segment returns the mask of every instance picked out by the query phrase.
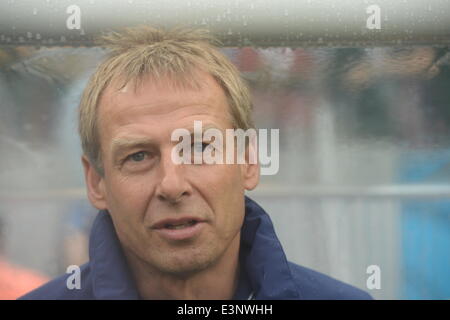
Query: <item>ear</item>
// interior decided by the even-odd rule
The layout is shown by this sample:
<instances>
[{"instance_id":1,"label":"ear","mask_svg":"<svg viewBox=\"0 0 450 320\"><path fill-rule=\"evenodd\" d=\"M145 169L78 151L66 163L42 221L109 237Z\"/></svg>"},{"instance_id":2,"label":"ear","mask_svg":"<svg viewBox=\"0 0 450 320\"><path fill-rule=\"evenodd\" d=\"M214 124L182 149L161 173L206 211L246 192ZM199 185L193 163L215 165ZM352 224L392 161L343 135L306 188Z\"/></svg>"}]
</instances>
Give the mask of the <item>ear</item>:
<instances>
[{"instance_id":1,"label":"ear","mask_svg":"<svg viewBox=\"0 0 450 320\"><path fill-rule=\"evenodd\" d=\"M104 185L104 179L97 171L94 166L93 166L84 154L81 159L83 165L87 190L87 195L92 205L97 209L102 210L107 208L106 203L106 195Z\"/></svg>"},{"instance_id":2,"label":"ear","mask_svg":"<svg viewBox=\"0 0 450 320\"><path fill-rule=\"evenodd\" d=\"M244 188L247 190L253 190L257 186L259 182L260 172L260 167L255 146L254 143L249 143L246 149L246 153L245 157L246 163L242 165L242 176L244 184Z\"/></svg>"}]
</instances>

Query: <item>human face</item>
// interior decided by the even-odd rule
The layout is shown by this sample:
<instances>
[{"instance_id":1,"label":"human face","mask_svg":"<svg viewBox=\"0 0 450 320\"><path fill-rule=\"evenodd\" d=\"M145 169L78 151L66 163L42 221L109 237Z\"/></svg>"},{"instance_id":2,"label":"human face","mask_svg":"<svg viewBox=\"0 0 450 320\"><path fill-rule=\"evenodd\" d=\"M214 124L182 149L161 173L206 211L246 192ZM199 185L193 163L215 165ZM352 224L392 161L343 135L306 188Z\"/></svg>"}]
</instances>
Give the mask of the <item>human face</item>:
<instances>
[{"instance_id":1,"label":"human face","mask_svg":"<svg viewBox=\"0 0 450 320\"><path fill-rule=\"evenodd\" d=\"M120 91L108 88L103 95L98 109L99 129L104 175L100 177L84 156L83 160L90 201L99 209L107 209L110 213L120 241L127 254L136 257L150 267L160 272L172 274L187 274L203 270L231 254L231 248L238 248L239 236L245 212L244 191L252 189L257 185L259 178L259 166L250 164L174 164L171 155L172 149L178 141L171 141L171 134L175 129L184 128L192 131L195 119L202 121L204 127L212 126L224 132L228 128L233 128L225 95L222 89L210 75L201 73L203 87L199 90L176 89L164 82L156 83L148 79L135 91L126 87ZM182 226L191 221L196 223L191 226Z\"/></svg>"}]
</instances>

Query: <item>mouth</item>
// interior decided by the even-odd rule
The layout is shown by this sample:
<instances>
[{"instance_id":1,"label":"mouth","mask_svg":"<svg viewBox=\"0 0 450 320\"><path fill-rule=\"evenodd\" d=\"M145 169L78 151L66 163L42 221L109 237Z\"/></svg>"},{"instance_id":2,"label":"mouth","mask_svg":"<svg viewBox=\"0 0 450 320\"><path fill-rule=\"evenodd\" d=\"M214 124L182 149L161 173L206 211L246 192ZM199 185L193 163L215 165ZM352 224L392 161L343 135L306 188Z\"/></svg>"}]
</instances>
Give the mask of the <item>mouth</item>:
<instances>
[{"instance_id":1,"label":"mouth","mask_svg":"<svg viewBox=\"0 0 450 320\"><path fill-rule=\"evenodd\" d=\"M205 221L195 218L185 217L187 218L175 219L167 219L159 222L154 225L153 228L159 235L169 241L174 241L185 240L193 238L199 235L202 230L206 224Z\"/></svg>"},{"instance_id":2,"label":"mouth","mask_svg":"<svg viewBox=\"0 0 450 320\"><path fill-rule=\"evenodd\" d=\"M196 220L191 220L185 223L179 224L170 224L168 223L164 225L164 229L165 228L173 230L178 230L192 226L198 223L197 222Z\"/></svg>"}]
</instances>

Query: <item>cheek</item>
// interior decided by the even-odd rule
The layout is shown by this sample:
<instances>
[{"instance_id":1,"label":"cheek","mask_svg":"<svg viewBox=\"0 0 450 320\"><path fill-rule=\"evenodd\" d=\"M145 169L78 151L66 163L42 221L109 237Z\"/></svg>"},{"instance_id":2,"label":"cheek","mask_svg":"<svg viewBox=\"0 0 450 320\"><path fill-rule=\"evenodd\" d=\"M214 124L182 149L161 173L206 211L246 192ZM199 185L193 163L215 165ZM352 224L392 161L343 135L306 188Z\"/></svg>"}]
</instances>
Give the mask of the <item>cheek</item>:
<instances>
[{"instance_id":1,"label":"cheek","mask_svg":"<svg viewBox=\"0 0 450 320\"><path fill-rule=\"evenodd\" d=\"M228 177L222 181L224 181L222 195L222 206L227 209L225 214L229 224L229 226L232 230L236 231L241 228L245 211L245 204L244 197L245 193L242 180L240 166L238 165L228 165L226 177Z\"/></svg>"},{"instance_id":2,"label":"cheek","mask_svg":"<svg viewBox=\"0 0 450 320\"><path fill-rule=\"evenodd\" d=\"M215 219L222 222L225 220L230 220L226 214L217 214L220 212L234 211L244 193L239 167L235 165L224 165L208 165L196 167L192 167L193 171L190 180L192 184L199 194L216 214Z\"/></svg>"},{"instance_id":3,"label":"cheek","mask_svg":"<svg viewBox=\"0 0 450 320\"><path fill-rule=\"evenodd\" d=\"M135 177L131 178L127 177L114 177L107 182L107 200L110 211L116 212L116 211L122 215L131 215L131 214L139 216L145 212L145 209L148 202L149 194L149 188L148 184L144 183L147 180L142 177Z\"/></svg>"},{"instance_id":4,"label":"cheek","mask_svg":"<svg viewBox=\"0 0 450 320\"><path fill-rule=\"evenodd\" d=\"M202 174L197 176L203 178L197 178L199 183L198 185L205 199L207 199L215 214L215 226L219 233L225 238L235 235L242 225L245 209L244 194L244 190L240 173L240 167L237 165L215 165L207 168Z\"/></svg>"}]
</instances>

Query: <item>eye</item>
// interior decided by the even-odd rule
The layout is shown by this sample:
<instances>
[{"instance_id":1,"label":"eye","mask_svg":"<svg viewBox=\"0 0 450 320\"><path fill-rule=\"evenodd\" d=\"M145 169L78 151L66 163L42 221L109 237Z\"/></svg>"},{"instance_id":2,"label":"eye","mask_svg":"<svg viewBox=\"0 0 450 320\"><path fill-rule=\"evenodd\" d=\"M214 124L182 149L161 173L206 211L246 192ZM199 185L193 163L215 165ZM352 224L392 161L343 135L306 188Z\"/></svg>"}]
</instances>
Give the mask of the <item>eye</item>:
<instances>
[{"instance_id":1,"label":"eye","mask_svg":"<svg viewBox=\"0 0 450 320\"><path fill-rule=\"evenodd\" d=\"M136 162L140 162L144 160L147 155L147 153L143 151L142 151L135 153L129 156L128 156L127 160L130 160Z\"/></svg>"},{"instance_id":2,"label":"eye","mask_svg":"<svg viewBox=\"0 0 450 320\"><path fill-rule=\"evenodd\" d=\"M204 152L205 150L209 145L209 143L194 143L193 146L195 152Z\"/></svg>"}]
</instances>

